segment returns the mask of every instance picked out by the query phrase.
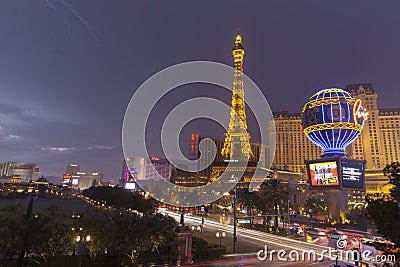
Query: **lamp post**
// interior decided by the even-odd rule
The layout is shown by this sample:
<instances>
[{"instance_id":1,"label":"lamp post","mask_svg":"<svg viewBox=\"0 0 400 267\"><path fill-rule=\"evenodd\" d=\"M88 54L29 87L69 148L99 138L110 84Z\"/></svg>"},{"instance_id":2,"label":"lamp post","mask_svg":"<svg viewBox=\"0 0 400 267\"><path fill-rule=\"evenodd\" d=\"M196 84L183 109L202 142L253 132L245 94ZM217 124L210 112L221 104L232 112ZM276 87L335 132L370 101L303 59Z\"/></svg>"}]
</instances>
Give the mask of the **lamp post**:
<instances>
[{"instance_id":1,"label":"lamp post","mask_svg":"<svg viewBox=\"0 0 400 267\"><path fill-rule=\"evenodd\" d=\"M193 225L192 224L191 229L195 234L195 238L196 237L196 233L199 232L203 233L202 232L202 228L201 225L196 225L198 226Z\"/></svg>"},{"instance_id":2,"label":"lamp post","mask_svg":"<svg viewBox=\"0 0 400 267\"><path fill-rule=\"evenodd\" d=\"M338 249L337 242L335 242L335 251L334 251L336 255L334 267L340 267L340 265L338 263Z\"/></svg>"},{"instance_id":3,"label":"lamp post","mask_svg":"<svg viewBox=\"0 0 400 267\"><path fill-rule=\"evenodd\" d=\"M233 213L234 218L233 221L234 230L233 233L233 254L236 254L236 241L237 243L236 224L237 219L236 210L236 197L237 199L236 190L236 183L234 187L234 191L233 208L234 208Z\"/></svg>"},{"instance_id":4,"label":"lamp post","mask_svg":"<svg viewBox=\"0 0 400 267\"><path fill-rule=\"evenodd\" d=\"M76 241L77 246L81 241L81 236L79 235L77 235L76 240L75 238ZM81 253L79 253L79 256L78 267L81 267Z\"/></svg>"},{"instance_id":5,"label":"lamp post","mask_svg":"<svg viewBox=\"0 0 400 267\"><path fill-rule=\"evenodd\" d=\"M224 231L220 232L218 232L220 231L216 232L216 237L219 238L219 251L220 261L222 258L221 254L222 246L222 239L225 238L226 235Z\"/></svg>"},{"instance_id":6,"label":"lamp post","mask_svg":"<svg viewBox=\"0 0 400 267\"><path fill-rule=\"evenodd\" d=\"M288 211L288 226L289 236L290 234L290 201L289 198L287 203Z\"/></svg>"},{"instance_id":7,"label":"lamp post","mask_svg":"<svg viewBox=\"0 0 400 267\"><path fill-rule=\"evenodd\" d=\"M77 245L80 244L82 249L82 246L83 248L85 242L89 242L91 240L91 236L90 235L86 235L86 237L82 237L79 235L77 235L75 239ZM81 267L82 265L82 251L79 251L79 258L78 267Z\"/></svg>"}]
</instances>

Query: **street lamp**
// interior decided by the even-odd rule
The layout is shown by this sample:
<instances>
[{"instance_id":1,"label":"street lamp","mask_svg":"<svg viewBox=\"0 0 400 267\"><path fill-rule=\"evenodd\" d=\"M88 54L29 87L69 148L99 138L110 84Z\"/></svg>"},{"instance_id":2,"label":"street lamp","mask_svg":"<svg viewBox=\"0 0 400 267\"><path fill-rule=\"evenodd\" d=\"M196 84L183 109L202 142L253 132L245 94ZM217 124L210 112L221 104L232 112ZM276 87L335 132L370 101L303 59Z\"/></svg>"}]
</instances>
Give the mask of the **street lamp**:
<instances>
[{"instance_id":1,"label":"street lamp","mask_svg":"<svg viewBox=\"0 0 400 267\"><path fill-rule=\"evenodd\" d=\"M225 238L226 235L224 231L220 232L218 232L220 231L216 232L216 237L219 238L219 249L220 261L222 257L221 256L222 245L221 242L222 244L222 239Z\"/></svg>"},{"instance_id":2,"label":"street lamp","mask_svg":"<svg viewBox=\"0 0 400 267\"><path fill-rule=\"evenodd\" d=\"M196 237L196 232L202 232L202 228L201 225L195 226L196 225L192 225L191 228L191 229L195 234Z\"/></svg>"},{"instance_id":3,"label":"street lamp","mask_svg":"<svg viewBox=\"0 0 400 267\"><path fill-rule=\"evenodd\" d=\"M289 198L287 202L288 214L288 227L287 228L290 236L290 202Z\"/></svg>"},{"instance_id":4,"label":"street lamp","mask_svg":"<svg viewBox=\"0 0 400 267\"><path fill-rule=\"evenodd\" d=\"M233 254L236 254L236 248L237 236L236 231L237 233L237 228L236 222L237 222L236 205L237 195L236 188L236 184L235 182L234 191L234 196L233 203L234 213L233 224L234 228L233 235Z\"/></svg>"},{"instance_id":5,"label":"street lamp","mask_svg":"<svg viewBox=\"0 0 400 267\"><path fill-rule=\"evenodd\" d=\"M86 238L85 236L77 235L75 239L76 243L76 247L79 243L80 250L78 250L79 256L79 258L78 267L81 267L82 265L82 254L83 254L82 250L85 249L85 243L90 241L91 240L91 236L90 235L86 235ZM74 255L75 253L75 247L74 249Z\"/></svg>"}]
</instances>

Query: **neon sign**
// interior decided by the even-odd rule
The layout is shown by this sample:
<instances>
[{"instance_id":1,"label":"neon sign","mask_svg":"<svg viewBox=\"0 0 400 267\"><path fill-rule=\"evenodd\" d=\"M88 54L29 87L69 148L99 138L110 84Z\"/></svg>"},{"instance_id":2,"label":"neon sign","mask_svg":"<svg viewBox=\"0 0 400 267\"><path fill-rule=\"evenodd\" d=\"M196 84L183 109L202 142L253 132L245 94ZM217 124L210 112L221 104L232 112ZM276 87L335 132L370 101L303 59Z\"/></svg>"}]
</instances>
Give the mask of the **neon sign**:
<instances>
[{"instance_id":1,"label":"neon sign","mask_svg":"<svg viewBox=\"0 0 400 267\"><path fill-rule=\"evenodd\" d=\"M328 162L323 162L313 163L309 164L308 169L311 181L311 186L312 186L319 187L317 186L326 187L339 186L338 172L337 165L336 161L330 161Z\"/></svg>"},{"instance_id":2,"label":"neon sign","mask_svg":"<svg viewBox=\"0 0 400 267\"><path fill-rule=\"evenodd\" d=\"M365 111L367 110L363 108L361 104L361 100L359 99L358 98L354 104L353 109L354 122L357 124L359 119L362 118L364 122L366 120L368 116L368 112Z\"/></svg>"}]
</instances>

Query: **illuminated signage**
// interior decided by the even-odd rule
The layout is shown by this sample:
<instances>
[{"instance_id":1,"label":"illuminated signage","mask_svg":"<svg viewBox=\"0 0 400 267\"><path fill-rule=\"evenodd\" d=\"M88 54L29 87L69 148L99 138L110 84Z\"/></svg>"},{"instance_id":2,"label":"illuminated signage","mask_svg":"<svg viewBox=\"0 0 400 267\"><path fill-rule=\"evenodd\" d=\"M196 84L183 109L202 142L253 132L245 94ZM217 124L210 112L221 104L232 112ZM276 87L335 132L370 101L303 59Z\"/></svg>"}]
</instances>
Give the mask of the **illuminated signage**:
<instances>
[{"instance_id":1,"label":"illuminated signage","mask_svg":"<svg viewBox=\"0 0 400 267\"><path fill-rule=\"evenodd\" d=\"M310 187L317 189L327 188L336 189L356 189L363 190L365 187L365 161L338 157L309 161L306 161Z\"/></svg>"},{"instance_id":2,"label":"illuminated signage","mask_svg":"<svg viewBox=\"0 0 400 267\"><path fill-rule=\"evenodd\" d=\"M363 122L364 121L366 120L368 116L368 112L365 111L367 110L363 108L361 104L361 100L359 99L358 98L354 104L353 108L354 122L357 124L358 119L363 118Z\"/></svg>"},{"instance_id":3,"label":"illuminated signage","mask_svg":"<svg viewBox=\"0 0 400 267\"><path fill-rule=\"evenodd\" d=\"M125 189L131 190L135 190L136 186L135 187L135 183L125 183Z\"/></svg>"},{"instance_id":4,"label":"illuminated signage","mask_svg":"<svg viewBox=\"0 0 400 267\"><path fill-rule=\"evenodd\" d=\"M342 184L342 188L357 189L364 189L365 166L365 161L353 160L350 159L344 160L345 159L341 160L341 172Z\"/></svg>"},{"instance_id":5,"label":"illuminated signage","mask_svg":"<svg viewBox=\"0 0 400 267\"><path fill-rule=\"evenodd\" d=\"M74 185L78 185L79 182L78 179L74 178L73 180L72 178L72 184Z\"/></svg>"},{"instance_id":6,"label":"illuminated signage","mask_svg":"<svg viewBox=\"0 0 400 267\"><path fill-rule=\"evenodd\" d=\"M339 185L339 179L337 165L336 161L330 161L326 162L318 162L309 164L309 171L311 182L311 186L324 187L338 187Z\"/></svg>"}]
</instances>

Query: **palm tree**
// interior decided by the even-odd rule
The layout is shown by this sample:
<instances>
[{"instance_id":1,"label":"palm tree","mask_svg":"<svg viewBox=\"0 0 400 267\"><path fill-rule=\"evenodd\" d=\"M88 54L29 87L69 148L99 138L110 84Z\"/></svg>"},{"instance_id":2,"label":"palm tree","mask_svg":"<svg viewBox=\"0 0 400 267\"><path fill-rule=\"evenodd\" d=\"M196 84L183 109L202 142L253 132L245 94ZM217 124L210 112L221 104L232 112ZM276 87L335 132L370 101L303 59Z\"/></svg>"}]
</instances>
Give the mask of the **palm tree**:
<instances>
[{"instance_id":1,"label":"palm tree","mask_svg":"<svg viewBox=\"0 0 400 267\"><path fill-rule=\"evenodd\" d=\"M249 190L247 189L243 189L238 192L238 197L237 201L240 206L242 207L246 207L249 212L249 215L252 216L254 215L254 210L256 206L258 198L256 192L249 192ZM251 225L253 225L253 217L251 217Z\"/></svg>"},{"instance_id":2,"label":"palm tree","mask_svg":"<svg viewBox=\"0 0 400 267\"><path fill-rule=\"evenodd\" d=\"M275 229L277 229L278 225L278 217L277 215L279 214L278 205L281 204L285 203L288 199L288 193L286 189L282 185L279 179L271 179L262 184L260 189L259 194L261 198L262 204L266 209L269 208L273 207L274 214L276 215L275 218Z\"/></svg>"},{"instance_id":3,"label":"palm tree","mask_svg":"<svg viewBox=\"0 0 400 267\"><path fill-rule=\"evenodd\" d=\"M304 204L305 208L307 211L311 209L315 215L322 215L326 216L327 206L324 201L323 201L315 196L308 197Z\"/></svg>"}]
</instances>

